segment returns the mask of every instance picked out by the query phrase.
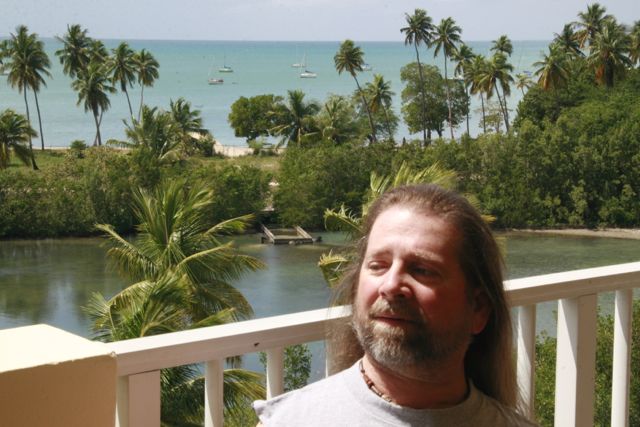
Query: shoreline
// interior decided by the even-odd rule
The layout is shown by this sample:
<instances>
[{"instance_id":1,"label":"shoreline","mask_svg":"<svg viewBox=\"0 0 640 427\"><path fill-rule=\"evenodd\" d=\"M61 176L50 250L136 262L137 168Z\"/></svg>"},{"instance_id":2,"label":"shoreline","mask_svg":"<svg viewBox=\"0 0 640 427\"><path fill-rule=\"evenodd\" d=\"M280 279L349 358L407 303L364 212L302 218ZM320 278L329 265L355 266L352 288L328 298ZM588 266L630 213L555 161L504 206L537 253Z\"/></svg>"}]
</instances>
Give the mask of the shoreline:
<instances>
[{"instance_id":1,"label":"shoreline","mask_svg":"<svg viewBox=\"0 0 640 427\"><path fill-rule=\"evenodd\" d=\"M640 240L640 229L630 228L609 228L595 229L568 228L564 229L505 229L504 232L514 233L543 234L569 236L582 237L598 237L623 239Z\"/></svg>"}]
</instances>

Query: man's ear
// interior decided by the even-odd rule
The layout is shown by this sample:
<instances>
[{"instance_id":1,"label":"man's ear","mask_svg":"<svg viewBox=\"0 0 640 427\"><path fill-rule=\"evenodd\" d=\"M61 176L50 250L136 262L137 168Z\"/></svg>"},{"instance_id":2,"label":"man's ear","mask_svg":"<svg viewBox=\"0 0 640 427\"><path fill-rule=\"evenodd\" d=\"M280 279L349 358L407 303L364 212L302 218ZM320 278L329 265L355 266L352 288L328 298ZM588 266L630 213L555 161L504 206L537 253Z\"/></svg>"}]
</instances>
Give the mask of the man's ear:
<instances>
[{"instance_id":1,"label":"man's ear","mask_svg":"<svg viewBox=\"0 0 640 427\"><path fill-rule=\"evenodd\" d=\"M475 289L472 301L472 334L475 335L480 334L484 329L487 323L492 310L489 299L484 291L479 289Z\"/></svg>"}]
</instances>

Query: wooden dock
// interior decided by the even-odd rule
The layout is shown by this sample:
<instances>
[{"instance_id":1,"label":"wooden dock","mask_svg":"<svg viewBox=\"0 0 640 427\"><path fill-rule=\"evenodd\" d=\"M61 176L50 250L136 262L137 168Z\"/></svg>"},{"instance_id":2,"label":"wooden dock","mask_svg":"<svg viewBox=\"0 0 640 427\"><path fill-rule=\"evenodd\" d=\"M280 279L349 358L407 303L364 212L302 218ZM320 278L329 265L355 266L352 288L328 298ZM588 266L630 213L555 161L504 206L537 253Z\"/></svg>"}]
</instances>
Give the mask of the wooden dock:
<instances>
[{"instance_id":1,"label":"wooden dock","mask_svg":"<svg viewBox=\"0 0 640 427\"><path fill-rule=\"evenodd\" d=\"M310 244L314 243L314 238L305 231L305 230L298 226L294 226L293 228L276 228L270 229L264 225L261 225L262 231L264 235L261 239L262 243L268 242L274 244Z\"/></svg>"}]
</instances>

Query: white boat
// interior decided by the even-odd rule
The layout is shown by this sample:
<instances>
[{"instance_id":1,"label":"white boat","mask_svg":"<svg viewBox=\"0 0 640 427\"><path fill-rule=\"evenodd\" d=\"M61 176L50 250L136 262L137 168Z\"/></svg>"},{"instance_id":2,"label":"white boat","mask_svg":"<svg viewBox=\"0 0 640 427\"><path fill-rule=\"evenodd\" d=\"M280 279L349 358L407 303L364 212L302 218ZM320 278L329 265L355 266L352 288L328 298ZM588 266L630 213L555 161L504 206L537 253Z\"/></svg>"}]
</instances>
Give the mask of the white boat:
<instances>
[{"instance_id":1,"label":"white boat","mask_svg":"<svg viewBox=\"0 0 640 427\"><path fill-rule=\"evenodd\" d=\"M218 72L225 73L233 73L233 69L230 67L226 65L226 55L224 58L224 65L218 69Z\"/></svg>"},{"instance_id":2,"label":"white boat","mask_svg":"<svg viewBox=\"0 0 640 427\"><path fill-rule=\"evenodd\" d=\"M300 63L300 68L304 68L304 71L299 74L300 78L315 78L317 77L317 73L311 71L307 68L306 57L306 53L303 58L303 61L301 65Z\"/></svg>"},{"instance_id":3,"label":"white boat","mask_svg":"<svg viewBox=\"0 0 640 427\"><path fill-rule=\"evenodd\" d=\"M362 67L362 71L372 71L373 69L373 68L370 64L366 63L363 63Z\"/></svg>"},{"instance_id":4,"label":"white boat","mask_svg":"<svg viewBox=\"0 0 640 427\"><path fill-rule=\"evenodd\" d=\"M224 83L224 80L221 78L209 78L208 80L208 84L211 85L220 85Z\"/></svg>"}]
</instances>

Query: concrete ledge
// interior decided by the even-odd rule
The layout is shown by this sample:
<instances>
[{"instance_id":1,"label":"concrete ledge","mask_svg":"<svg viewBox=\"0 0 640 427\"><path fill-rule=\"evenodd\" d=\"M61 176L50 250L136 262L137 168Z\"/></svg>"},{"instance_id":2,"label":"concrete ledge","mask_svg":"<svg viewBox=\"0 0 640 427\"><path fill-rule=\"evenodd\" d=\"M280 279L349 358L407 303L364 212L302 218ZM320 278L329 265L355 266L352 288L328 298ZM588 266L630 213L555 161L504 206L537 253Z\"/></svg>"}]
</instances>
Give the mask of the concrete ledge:
<instances>
[{"instance_id":1,"label":"concrete ledge","mask_svg":"<svg viewBox=\"0 0 640 427\"><path fill-rule=\"evenodd\" d=\"M47 325L34 325L0 331L0 424L8 426L113 426L115 422L116 380L116 357L105 344L91 341Z\"/></svg>"}]
</instances>

